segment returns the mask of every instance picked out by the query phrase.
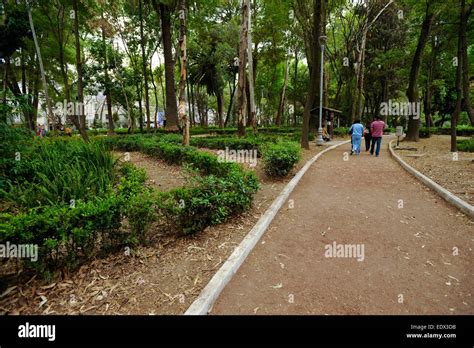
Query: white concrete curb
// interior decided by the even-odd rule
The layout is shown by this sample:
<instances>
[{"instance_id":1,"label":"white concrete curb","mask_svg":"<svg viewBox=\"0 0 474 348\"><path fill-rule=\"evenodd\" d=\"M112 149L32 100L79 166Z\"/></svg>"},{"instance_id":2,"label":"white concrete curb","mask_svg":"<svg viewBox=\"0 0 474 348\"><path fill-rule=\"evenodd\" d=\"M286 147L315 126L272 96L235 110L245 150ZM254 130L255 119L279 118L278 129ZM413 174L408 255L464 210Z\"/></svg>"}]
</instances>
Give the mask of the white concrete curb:
<instances>
[{"instance_id":1,"label":"white concrete curb","mask_svg":"<svg viewBox=\"0 0 474 348\"><path fill-rule=\"evenodd\" d=\"M239 268L260 239L276 215L279 210L287 200L289 196L311 165L325 153L344 144L351 142L349 141L343 141L324 150L307 162L304 166L286 186L259 220L213 277L202 291L196 300L190 306L185 313L185 315L207 315L216 300L224 288Z\"/></svg>"},{"instance_id":2,"label":"white concrete curb","mask_svg":"<svg viewBox=\"0 0 474 348\"><path fill-rule=\"evenodd\" d=\"M412 167L408 164L397 154L395 152L392 147L392 143L396 140L392 140L389 145L389 149L392 156L403 168L423 183L428 187L432 189L439 195L449 203L453 205L470 217L474 219L474 207L453 194L435 182Z\"/></svg>"}]
</instances>

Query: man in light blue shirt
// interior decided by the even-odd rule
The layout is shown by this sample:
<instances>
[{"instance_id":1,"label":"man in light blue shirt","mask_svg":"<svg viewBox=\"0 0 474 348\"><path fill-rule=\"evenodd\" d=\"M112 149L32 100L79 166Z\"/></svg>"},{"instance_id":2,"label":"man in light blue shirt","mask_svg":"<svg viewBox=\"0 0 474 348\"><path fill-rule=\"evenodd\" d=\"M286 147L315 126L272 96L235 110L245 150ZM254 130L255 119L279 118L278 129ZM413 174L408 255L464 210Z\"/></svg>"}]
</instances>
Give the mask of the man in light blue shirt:
<instances>
[{"instance_id":1,"label":"man in light blue shirt","mask_svg":"<svg viewBox=\"0 0 474 348\"><path fill-rule=\"evenodd\" d=\"M363 125L360 122L360 120L356 120L352 126L350 127L349 132L352 136L352 149L351 154L355 153L360 156L360 147L364 129Z\"/></svg>"}]
</instances>

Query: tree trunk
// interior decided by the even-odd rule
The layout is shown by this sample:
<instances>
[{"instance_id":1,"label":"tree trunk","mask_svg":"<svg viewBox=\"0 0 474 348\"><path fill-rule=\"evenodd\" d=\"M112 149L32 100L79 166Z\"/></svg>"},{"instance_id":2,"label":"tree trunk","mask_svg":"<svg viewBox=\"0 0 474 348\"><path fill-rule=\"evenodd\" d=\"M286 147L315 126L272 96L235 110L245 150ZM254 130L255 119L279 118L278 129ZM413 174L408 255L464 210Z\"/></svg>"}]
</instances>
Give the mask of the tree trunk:
<instances>
[{"instance_id":1,"label":"tree trunk","mask_svg":"<svg viewBox=\"0 0 474 348\"><path fill-rule=\"evenodd\" d=\"M217 101L218 121L219 128L224 128L224 101L223 90L219 90L216 96Z\"/></svg>"},{"instance_id":2,"label":"tree trunk","mask_svg":"<svg viewBox=\"0 0 474 348\"><path fill-rule=\"evenodd\" d=\"M86 117L84 107L83 82L83 75L81 55L81 51L79 30L78 7L78 0L73 0L74 22L74 27L76 62L76 68L78 77L77 86L77 92L80 114L76 116L79 117L77 128L79 126L78 130L84 140L84 141L88 142L89 140L86 130Z\"/></svg>"},{"instance_id":3,"label":"tree trunk","mask_svg":"<svg viewBox=\"0 0 474 348\"><path fill-rule=\"evenodd\" d=\"M238 134L240 137L245 136L245 113L246 105L245 100L246 66L246 54L248 43L248 28L249 20L248 22L249 10L249 0L242 0L241 13L241 24L240 35L239 52L238 87L237 93L238 109Z\"/></svg>"},{"instance_id":4,"label":"tree trunk","mask_svg":"<svg viewBox=\"0 0 474 348\"><path fill-rule=\"evenodd\" d=\"M251 11L250 4L248 4L248 33L247 37L248 41L247 45L248 65L248 75L249 97L249 104L250 108L249 113L249 117L251 121L251 125L253 129L254 136L257 132L256 108L255 103L255 94L254 90L255 76L253 61L252 44L252 29L251 18L252 16Z\"/></svg>"},{"instance_id":5,"label":"tree trunk","mask_svg":"<svg viewBox=\"0 0 474 348\"><path fill-rule=\"evenodd\" d=\"M146 64L147 60L146 59L145 49L146 43L144 34L143 23L143 0L139 0L139 9L140 31L140 42L142 58L142 71L144 79L145 103L146 116L147 130L150 131L150 108L149 97L148 76Z\"/></svg>"},{"instance_id":6,"label":"tree trunk","mask_svg":"<svg viewBox=\"0 0 474 348\"><path fill-rule=\"evenodd\" d=\"M143 118L142 95L142 90L139 82L137 82L136 87L138 100L139 106L139 125L140 133L144 133L144 129L143 124L144 126Z\"/></svg>"},{"instance_id":7,"label":"tree trunk","mask_svg":"<svg viewBox=\"0 0 474 348\"><path fill-rule=\"evenodd\" d=\"M152 66L152 59L150 59L150 65L149 65L151 73L151 79L153 88L155 103L155 110L154 123L155 131L157 130L158 126L158 119L159 107L159 103L158 92L154 76Z\"/></svg>"},{"instance_id":8,"label":"tree trunk","mask_svg":"<svg viewBox=\"0 0 474 348\"><path fill-rule=\"evenodd\" d=\"M467 113L470 120L471 125L474 126L474 116L470 100L470 90L469 73L469 69L467 49L467 30L468 20L472 10L474 7L474 3L471 4L470 8L465 7L465 0L463 0L462 5L465 8L462 20L462 32L460 33L461 37L462 52L461 57L463 70L463 86L464 104L464 108Z\"/></svg>"},{"instance_id":9,"label":"tree trunk","mask_svg":"<svg viewBox=\"0 0 474 348\"><path fill-rule=\"evenodd\" d=\"M433 87L432 85L434 77L434 68L436 63L436 59L438 48L438 46L433 36L431 44L432 50L428 72L425 95L424 98L424 103L425 121L427 129L427 134L430 138L430 128L432 125L432 116L431 118L432 110L432 93Z\"/></svg>"},{"instance_id":10,"label":"tree trunk","mask_svg":"<svg viewBox=\"0 0 474 348\"><path fill-rule=\"evenodd\" d=\"M105 92L107 107L108 132L108 135L112 135L115 133L114 128L114 124L112 112L112 101L110 87L110 79L108 69L107 48L105 36L104 23L102 22L101 32L102 36L102 41L104 52L104 62L105 84ZM104 16L102 11L101 17L102 21L106 21L105 20Z\"/></svg>"},{"instance_id":11,"label":"tree trunk","mask_svg":"<svg viewBox=\"0 0 474 348\"><path fill-rule=\"evenodd\" d=\"M230 120L233 107L234 103L234 99L236 90L235 82L236 78L236 74L234 72L234 75L232 85L229 83L230 100L226 116L226 118L224 123L224 127L227 127L229 120Z\"/></svg>"},{"instance_id":12,"label":"tree trunk","mask_svg":"<svg viewBox=\"0 0 474 348\"><path fill-rule=\"evenodd\" d=\"M286 90L288 82L289 68L289 56L286 61L285 70L284 80L282 88L280 95L279 106L277 113L276 122L276 126L280 127L282 122L282 116L284 112L285 98L286 94Z\"/></svg>"},{"instance_id":13,"label":"tree trunk","mask_svg":"<svg viewBox=\"0 0 474 348\"><path fill-rule=\"evenodd\" d=\"M311 49L312 63L311 61L310 84L309 91L308 93L303 115L303 119L301 143L301 148L309 149L309 127L310 113L316 100L319 96L318 87L321 77L320 70L319 68L321 63L320 56L321 48L319 44L319 38L321 35L322 31L324 8L325 1L314 1L314 6L313 27L312 29L313 33L312 37L315 38L309 44Z\"/></svg>"},{"instance_id":14,"label":"tree trunk","mask_svg":"<svg viewBox=\"0 0 474 348\"><path fill-rule=\"evenodd\" d=\"M34 42L39 64L41 74L41 78L43 83L44 95L46 103L47 109L47 114L52 126L53 132L56 128L56 123L51 104L51 101L49 97L48 86L47 82L43 63L40 49L35 30L34 24L30 7L28 6L27 10L28 12L29 22Z\"/></svg>"},{"instance_id":15,"label":"tree trunk","mask_svg":"<svg viewBox=\"0 0 474 348\"><path fill-rule=\"evenodd\" d=\"M181 70L180 74L179 93L179 104L178 109L179 119L183 127L183 145L188 146L190 142L189 121L186 112L186 96L185 92L187 73L187 60L186 37L187 28L186 27L186 0L180 0L180 8L179 12L180 24L179 51L180 49L180 62Z\"/></svg>"},{"instance_id":16,"label":"tree trunk","mask_svg":"<svg viewBox=\"0 0 474 348\"><path fill-rule=\"evenodd\" d=\"M170 10L168 6L162 3L158 4L156 0L153 1L155 9L159 14L161 19L161 24L165 65L166 102L165 114L166 120L166 129L173 131L178 131L178 115L176 99L175 84L174 69L175 63L173 57L172 46L171 19Z\"/></svg>"},{"instance_id":17,"label":"tree trunk","mask_svg":"<svg viewBox=\"0 0 474 348\"><path fill-rule=\"evenodd\" d=\"M461 0L459 30L457 55L458 59L458 64L456 70L456 91L457 97L455 109L451 116L451 152L457 152L457 123L458 117L462 109L463 90L462 85L462 80L463 76L462 72L464 64L463 63L463 38L466 34L467 24L467 12L465 8L465 0ZM463 97L465 98L469 98L469 95Z\"/></svg>"},{"instance_id":18,"label":"tree trunk","mask_svg":"<svg viewBox=\"0 0 474 348\"><path fill-rule=\"evenodd\" d=\"M299 48L295 47L295 68L294 73L293 92L294 96L293 105L293 126L295 126L296 128L297 122L297 117L296 113L297 105L297 98L296 93L298 77L298 65L299 61L298 54L298 49Z\"/></svg>"},{"instance_id":19,"label":"tree trunk","mask_svg":"<svg viewBox=\"0 0 474 348\"><path fill-rule=\"evenodd\" d=\"M412 63L409 78L409 85L406 94L410 103L419 103L418 86L417 87L420 67L423 53L430 31L434 16L430 11L430 2L427 2L426 14L422 26L417 46ZM419 115L415 117L412 114L409 118L406 140L413 141L419 141L419 132L420 122Z\"/></svg>"}]
</instances>

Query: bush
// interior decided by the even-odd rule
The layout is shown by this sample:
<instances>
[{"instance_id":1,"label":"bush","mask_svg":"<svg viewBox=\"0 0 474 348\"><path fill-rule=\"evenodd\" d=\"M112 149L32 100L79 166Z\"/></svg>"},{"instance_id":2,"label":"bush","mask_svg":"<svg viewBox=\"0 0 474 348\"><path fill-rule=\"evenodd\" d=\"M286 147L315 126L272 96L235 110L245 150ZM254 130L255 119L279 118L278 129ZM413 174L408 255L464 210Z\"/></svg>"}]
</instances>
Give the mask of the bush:
<instances>
[{"instance_id":1,"label":"bush","mask_svg":"<svg viewBox=\"0 0 474 348\"><path fill-rule=\"evenodd\" d=\"M18 207L31 208L41 205L52 205L60 203L69 204L71 200L87 200L93 197L102 195L110 190L115 179L115 159L104 147L97 143L88 144L78 140L65 141L48 139L36 143L21 153L21 159L15 162L9 170L10 174L8 186L1 192L5 199Z\"/></svg>"},{"instance_id":2,"label":"bush","mask_svg":"<svg viewBox=\"0 0 474 348\"><path fill-rule=\"evenodd\" d=\"M294 166L301 158L301 149L298 143L285 141L274 144L269 144L264 147L263 151L264 169L267 175L283 177L289 174Z\"/></svg>"},{"instance_id":3,"label":"bush","mask_svg":"<svg viewBox=\"0 0 474 348\"><path fill-rule=\"evenodd\" d=\"M31 244L38 245L39 253L38 263L27 263L28 266L41 271L62 267L71 269L76 267L80 261L91 258L95 254L98 240L104 245L109 245L106 240L113 240L114 235L121 226L120 201L112 192L102 197L97 197L87 202L77 201L74 207L62 204L32 209L26 213L10 214L1 214L0 219L0 243Z\"/></svg>"},{"instance_id":4,"label":"bush","mask_svg":"<svg viewBox=\"0 0 474 348\"><path fill-rule=\"evenodd\" d=\"M246 210L250 207L253 195L258 189L258 180L253 172L242 172L238 166L233 166L226 177L220 177L213 175L202 177L198 176L194 178L193 187L176 189L159 195L158 208L160 213L171 227L183 234L191 234L202 230L208 226L218 224L223 222L231 216L242 212Z\"/></svg>"},{"instance_id":5,"label":"bush","mask_svg":"<svg viewBox=\"0 0 474 348\"><path fill-rule=\"evenodd\" d=\"M473 137L469 139L459 140L457 140L457 150L463 152L474 152L474 137Z\"/></svg>"}]
</instances>

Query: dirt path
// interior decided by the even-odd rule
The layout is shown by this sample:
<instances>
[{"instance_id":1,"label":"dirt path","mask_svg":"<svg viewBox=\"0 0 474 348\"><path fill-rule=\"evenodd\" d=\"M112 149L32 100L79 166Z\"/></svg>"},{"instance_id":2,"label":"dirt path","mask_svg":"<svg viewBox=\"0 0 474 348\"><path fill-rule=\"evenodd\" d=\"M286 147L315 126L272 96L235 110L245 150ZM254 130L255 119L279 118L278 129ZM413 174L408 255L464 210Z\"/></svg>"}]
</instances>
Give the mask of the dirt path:
<instances>
[{"instance_id":1,"label":"dirt path","mask_svg":"<svg viewBox=\"0 0 474 348\"><path fill-rule=\"evenodd\" d=\"M350 145L345 145L325 155L310 168L290 197L288 205L280 211L266 233L217 300L211 314L474 314L474 302L472 294L474 287L474 224L407 173L389 157L387 142L385 138L381 157L376 158L364 153L360 157L350 156L348 161L344 161L344 153L349 151ZM358 244L364 251L363 258L331 258L325 256L325 245ZM295 207L290 208L291 199Z\"/></svg>"}]
</instances>

